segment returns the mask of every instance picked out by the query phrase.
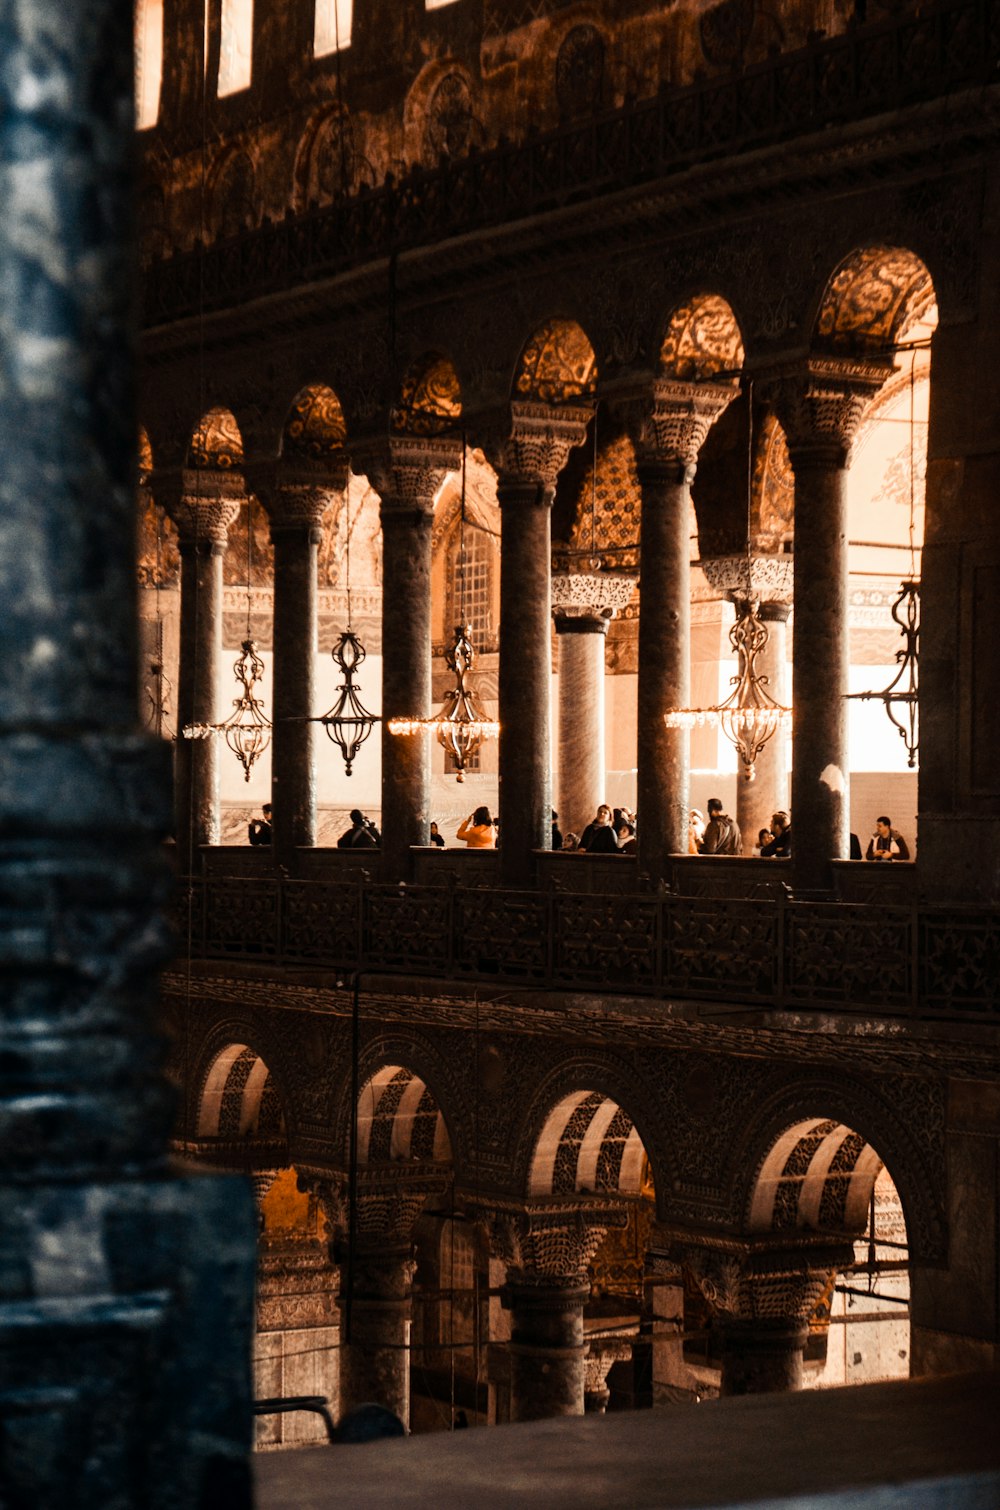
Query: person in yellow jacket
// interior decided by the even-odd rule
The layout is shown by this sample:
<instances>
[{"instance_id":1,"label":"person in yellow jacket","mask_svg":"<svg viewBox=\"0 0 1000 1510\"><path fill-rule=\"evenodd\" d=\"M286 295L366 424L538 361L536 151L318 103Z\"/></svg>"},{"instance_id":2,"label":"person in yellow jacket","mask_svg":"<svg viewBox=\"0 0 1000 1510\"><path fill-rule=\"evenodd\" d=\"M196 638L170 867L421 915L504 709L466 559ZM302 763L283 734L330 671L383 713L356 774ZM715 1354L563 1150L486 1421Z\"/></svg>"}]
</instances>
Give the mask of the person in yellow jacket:
<instances>
[{"instance_id":1,"label":"person in yellow jacket","mask_svg":"<svg viewBox=\"0 0 1000 1510\"><path fill-rule=\"evenodd\" d=\"M496 845L496 828L488 806L483 805L477 808L472 815L464 820L458 828L456 836L458 840L464 840L470 849L494 849Z\"/></svg>"}]
</instances>

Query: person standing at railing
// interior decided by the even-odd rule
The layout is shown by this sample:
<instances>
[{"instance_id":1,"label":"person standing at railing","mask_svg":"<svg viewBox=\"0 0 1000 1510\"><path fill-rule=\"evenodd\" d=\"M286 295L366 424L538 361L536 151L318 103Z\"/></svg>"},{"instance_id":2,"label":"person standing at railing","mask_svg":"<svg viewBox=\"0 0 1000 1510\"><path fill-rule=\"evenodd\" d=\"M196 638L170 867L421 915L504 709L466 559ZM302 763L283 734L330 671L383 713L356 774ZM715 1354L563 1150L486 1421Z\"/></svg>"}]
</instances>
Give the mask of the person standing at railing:
<instances>
[{"instance_id":1,"label":"person standing at railing","mask_svg":"<svg viewBox=\"0 0 1000 1510\"><path fill-rule=\"evenodd\" d=\"M767 858L788 858L791 854L792 836L790 815L782 809L772 815L771 824L771 830L774 836L772 840L761 847L761 856Z\"/></svg>"},{"instance_id":2,"label":"person standing at railing","mask_svg":"<svg viewBox=\"0 0 1000 1510\"><path fill-rule=\"evenodd\" d=\"M438 825L435 821L431 821L430 826L429 842L431 846L438 847L445 847L444 837L440 834Z\"/></svg>"},{"instance_id":3,"label":"person standing at railing","mask_svg":"<svg viewBox=\"0 0 1000 1510\"><path fill-rule=\"evenodd\" d=\"M496 826L488 807L482 804L458 827L456 838L464 841L469 849L496 849Z\"/></svg>"},{"instance_id":4,"label":"person standing at railing","mask_svg":"<svg viewBox=\"0 0 1000 1510\"><path fill-rule=\"evenodd\" d=\"M907 842L899 832L893 828L889 816L880 816L876 821L876 828L870 839L866 853L866 860L873 861L909 860L910 856Z\"/></svg>"},{"instance_id":5,"label":"person standing at railing","mask_svg":"<svg viewBox=\"0 0 1000 1510\"><path fill-rule=\"evenodd\" d=\"M337 844L337 848L375 848L380 846L381 836L376 825L359 810L355 809L350 811L351 828L341 835Z\"/></svg>"},{"instance_id":6,"label":"person standing at railing","mask_svg":"<svg viewBox=\"0 0 1000 1510\"><path fill-rule=\"evenodd\" d=\"M262 817L251 819L248 828L248 839L251 846L271 845L272 841L272 807L270 803L262 804Z\"/></svg>"},{"instance_id":7,"label":"person standing at railing","mask_svg":"<svg viewBox=\"0 0 1000 1510\"><path fill-rule=\"evenodd\" d=\"M708 803L708 811L709 819L700 848L700 853L712 855L740 856L743 852L743 841L738 823L724 812L723 805L719 798L711 798Z\"/></svg>"}]
</instances>

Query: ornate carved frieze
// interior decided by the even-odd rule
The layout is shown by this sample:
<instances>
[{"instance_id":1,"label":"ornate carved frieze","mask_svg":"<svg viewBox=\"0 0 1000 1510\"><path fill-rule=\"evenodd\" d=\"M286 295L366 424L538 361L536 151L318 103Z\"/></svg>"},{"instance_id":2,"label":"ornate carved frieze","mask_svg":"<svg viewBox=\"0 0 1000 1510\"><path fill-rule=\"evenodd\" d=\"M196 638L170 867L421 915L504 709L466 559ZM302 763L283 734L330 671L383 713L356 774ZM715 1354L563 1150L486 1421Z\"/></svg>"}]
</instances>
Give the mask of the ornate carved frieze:
<instances>
[{"instance_id":1,"label":"ornate carved frieze","mask_svg":"<svg viewBox=\"0 0 1000 1510\"><path fill-rule=\"evenodd\" d=\"M582 407L560 407L529 401L511 402L509 422L492 430L484 439L484 451L503 484L536 485L545 495L538 500L550 502L558 476L565 464L571 449L583 442L591 415L590 409Z\"/></svg>"},{"instance_id":2,"label":"ornate carved frieze","mask_svg":"<svg viewBox=\"0 0 1000 1510\"><path fill-rule=\"evenodd\" d=\"M337 1319L337 1296L340 1280L340 1269L330 1262L327 1252L315 1243L288 1243L278 1246L263 1246L259 1255L257 1290L257 1332L282 1331L335 1324Z\"/></svg>"}]
</instances>

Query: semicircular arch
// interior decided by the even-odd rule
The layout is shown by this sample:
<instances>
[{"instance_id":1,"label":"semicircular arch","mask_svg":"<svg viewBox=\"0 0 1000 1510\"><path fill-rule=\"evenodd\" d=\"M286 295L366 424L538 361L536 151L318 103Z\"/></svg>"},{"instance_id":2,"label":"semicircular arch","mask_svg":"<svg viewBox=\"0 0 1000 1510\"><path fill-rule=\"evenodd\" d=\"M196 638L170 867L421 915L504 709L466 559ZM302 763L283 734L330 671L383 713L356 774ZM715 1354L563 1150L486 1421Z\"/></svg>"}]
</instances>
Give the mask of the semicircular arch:
<instances>
[{"instance_id":1,"label":"semicircular arch","mask_svg":"<svg viewBox=\"0 0 1000 1510\"><path fill-rule=\"evenodd\" d=\"M583 326L574 319L551 317L537 325L522 346L516 362L512 386L512 396L516 400L552 405L586 405L593 400L598 378L597 361L593 345Z\"/></svg>"},{"instance_id":2,"label":"semicircular arch","mask_svg":"<svg viewBox=\"0 0 1000 1510\"><path fill-rule=\"evenodd\" d=\"M936 292L931 273L922 258L908 248L886 243L854 248L834 265L820 292L812 326L813 342L818 349L839 354L888 353L914 324L930 320L936 323Z\"/></svg>"},{"instance_id":3,"label":"semicircular arch","mask_svg":"<svg viewBox=\"0 0 1000 1510\"><path fill-rule=\"evenodd\" d=\"M659 344L658 365L660 375L684 382L736 380L744 365L745 345L741 329L731 304L722 294L712 291L700 291L692 293L673 307L665 322Z\"/></svg>"}]
</instances>

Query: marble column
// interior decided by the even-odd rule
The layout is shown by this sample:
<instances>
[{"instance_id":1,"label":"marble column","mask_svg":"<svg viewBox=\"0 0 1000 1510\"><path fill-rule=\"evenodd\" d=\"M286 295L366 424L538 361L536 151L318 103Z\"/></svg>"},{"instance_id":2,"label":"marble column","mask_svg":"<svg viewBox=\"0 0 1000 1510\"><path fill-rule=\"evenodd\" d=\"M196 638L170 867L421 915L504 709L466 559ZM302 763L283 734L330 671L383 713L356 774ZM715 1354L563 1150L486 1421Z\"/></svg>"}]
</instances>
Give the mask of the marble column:
<instances>
[{"instance_id":1,"label":"marble column","mask_svg":"<svg viewBox=\"0 0 1000 1510\"><path fill-rule=\"evenodd\" d=\"M821 1235L776 1234L760 1239L721 1241L699 1247L687 1245L683 1260L713 1312L722 1343L721 1395L794 1391L802 1386L803 1356L810 1320L833 1274L853 1261L853 1244Z\"/></svg>"},{"instance_id":2,"label":"marble column","mask_svg":"<svg viewBox=\"0 0 1000 1510\"><path fill-rule=\"evenodd\" d=\"M271 792L274 855L288 859L296 847L314 847L316 840L316 725L310 721L317 715L315 692L317 644L317 556L322 537L322 519L330 505L346 489L349 473L346 457L335 471L327 461L309 470L300 462L293 471L276 471L259 490L270 519L270 535L274 546L273 685ZM250 483L257 492L257 479L250 477Z\"/></svg>"},{"instance_id":3,"label":"marble column","mask_svg":"<svg viewBox=\"0 0 1000 1510\"><path fill-rule=\"evenodd\" d=\"M219 720L218 684L222 652L223 590L222 565L229 527L236 518L243 495L243 479L226 473L184 471L179 496L166 504L178 529L181 564L180 645L177 694L178 728L175 768L175 834L180 865L189 874L196 870L198 846L220 844L219 775L221 754L219 737L185 739L182 732L186 725L209 725Z\"/></svg>"},{"instance_id":4,"label":"marble column","mask_svg":"<svg viewBox=\"0 0 1000 1510\"><path fill-rule=\"evenodd\" d=\"M640 534L641 592L638 652L637 799L639 870L654 884L664 876L669 855L688 852L690 736L688 730L665 727L665 712L690 706L690 486L695 474L699 451L712 424L731 402L736 390L730 385L658 379L645 396L626 405L623 411L635 449L642 502Z\"/></svg>"},{"instance_id":5,"label":"marble column","mask_svg":"<svg viewBox=\"0 0 1000 1510\"><path fill-rule=\"evenodd\" d=\"M550 849L552 800L550 740L551 650L551 506L557 479L571 448L584 440L590 411L513 402L509 432L491 439L486 451L498 477L497 493L502 519L499 686L499 775L500 871L506 885L530 886L534 878L534 851Z\"/></svg>"},{"instance_id":6,"label":"marble column","mask_svg":"<svg viewBox=\"0 0 1000 1510\"><path fill-rule=\"evenodd\" d=\"M521 1421L585 1413L586 1356L582 1313L590 1292L586 1268L610 1227L625 1226L627 1213L611 1204L593 1209L561 1202L551 1205L541 1203L526 1211L495 1211L490 1219L493 1245L508 1265L504 1294L511 1313L510 1370L510 1420Z\"/></svg>"},{"instance_id":7,"label":"marble column","mask_svg":"<svg viewBox=\"0 0 1000 1510\"><path fill-rule=\"evenodd\" d=\"M552 599L558 645L559 669L556 803L562 832L581 832L605 799L605 646L608 624L616 612L628 602L635 584L634 579L608 576L558 574L552 578Z\"/></svg>"},{"instance_id":8,"label":"marble column","mask_svg":"<svg viewBox=\"0 0 1000 1510\"><path fill-rule=\"evenodd\" d=\"M9 1507L195 1506L210 1496L240 1510L252 1501L250 1379L254 1242L252 1202L246 1181L180 1175L167 1160L175 1103L164 1076L156 978L173 953L162 910L171 888L161 844L171 821L167 747L139 730L136 705L134 311L132 75L133 6L121 0L57 7L26 0L3 9L4 66L0 73L0 341L3 393L0 417L0 932L3 938L3 1010L0 1016L0 1206L3 1210L0 1273L0 1498Z\"/></svg>"},{"instance_id":9,"label":"marble column","mask_svg":"<svg viewBox=\"0 0 1000 1510\"><path fill-rule=\"evenodd\" d=\"M353 456L354 470L365 473L380 498L383 548L382 673L382 871L385 881L406 880L411 872L411 846L428 845L430 816L430 735L423 733L404 736L389 733L390 719L428 717L431 712L431 536L435 497L447 472L461 466L461 451L458 443L401 437L379 446L360 449Z\"/></svg>"},{"instance_id":10,"label":"marble column","mask_svg":"<svg viewBox=\"0 0 1000 1510\"><path fill-rule=\"evenodd\" d=\"M852 442L865 410L892 369L883 361L827 357L809 359L802 367L767 382L763 391L772 403L785 430L795 485L795 613L793 629L793 762L791 794L793 882L798 891L825 891L832 886L831 860L849 858L849 772L847 703L849 656L847 609L848 542L847 537L847 476Z\"/></svg>"},{"instance_id":11,"label":"marble column","mask_svg":"<svg viewBox=\"0 0 1000 1510\"><path fill-rule=\"evenodd\" d=\"M790 615L793 589L793 559L791 555L751 556L749 580L746 555L702 559L701 565L710 586L730 598L739 614L749 598L758 604L757 615L767 629L768 639L756 657L755 670L769 696L782 707L791 705L786 686L787 624ZM741 830L745 855L752 854L760 829L769 826L773 812L789 809L789 772L786 751L786 730L779 729L756 756L753 781L744 779L741 769L737 776L736 818Z\"/></svg>"}]
</instances>

